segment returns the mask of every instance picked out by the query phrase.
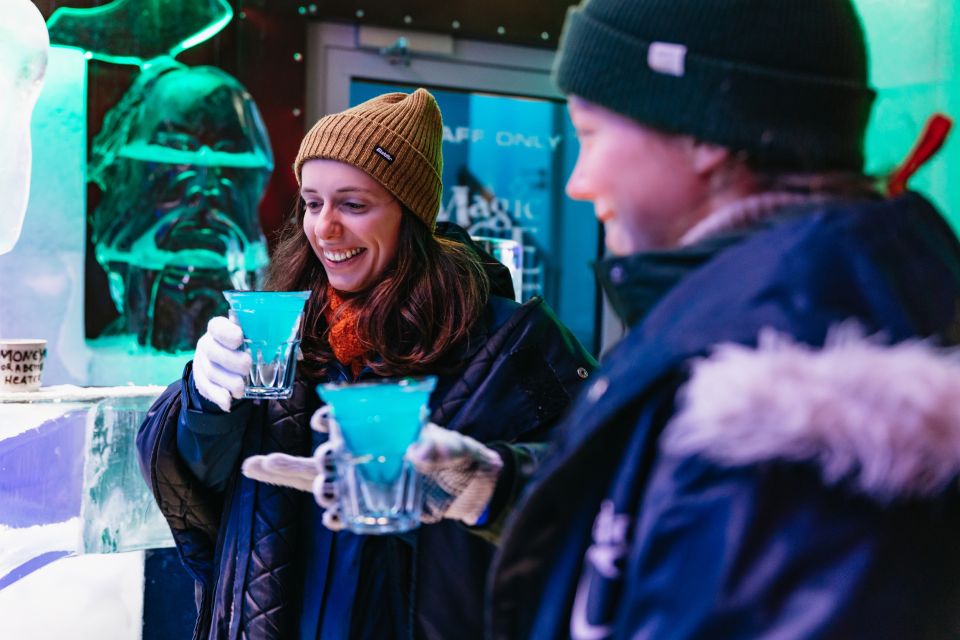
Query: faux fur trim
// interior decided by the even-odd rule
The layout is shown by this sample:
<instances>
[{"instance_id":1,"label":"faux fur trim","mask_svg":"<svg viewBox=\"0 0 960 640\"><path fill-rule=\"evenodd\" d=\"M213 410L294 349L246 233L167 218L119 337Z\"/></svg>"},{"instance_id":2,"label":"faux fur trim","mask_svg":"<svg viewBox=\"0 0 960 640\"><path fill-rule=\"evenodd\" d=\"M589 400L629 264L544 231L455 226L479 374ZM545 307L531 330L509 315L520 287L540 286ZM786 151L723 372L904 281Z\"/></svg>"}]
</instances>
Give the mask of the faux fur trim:
<instances>
[{"instance_id":1,"label":"faux fur trim","mask_svg":"<svg viewBox=\"0 0 960 640\"><path fill-rule=\"evenodd\" d=\"M663 447L667 453L680 456L699 455L724 466L745 466L778 460L816 464L826 484L847 483L881 502L902 498L932 496L956 481L960 470L960 362L957 351L940 350L923 341L909 341L887 346L880 339L866 337L856 325L848 323L832 330L823 349L809 347L769 330L760 333L758 349L732 344L718 346L709 358L695 362L690 379L680 393L680 410L664 432Z\"/></svg>"}]
</instances>

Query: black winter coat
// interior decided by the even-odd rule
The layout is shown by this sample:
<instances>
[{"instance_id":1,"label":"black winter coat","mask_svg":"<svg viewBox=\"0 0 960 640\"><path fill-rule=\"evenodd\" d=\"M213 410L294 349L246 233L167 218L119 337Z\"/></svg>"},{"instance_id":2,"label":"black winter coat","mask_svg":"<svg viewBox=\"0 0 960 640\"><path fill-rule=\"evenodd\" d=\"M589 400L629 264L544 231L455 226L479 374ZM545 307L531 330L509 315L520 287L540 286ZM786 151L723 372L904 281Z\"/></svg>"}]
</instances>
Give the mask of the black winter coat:
<instances>
[{"instance_id":1,"label":"black winter coat","mask_svg":"<svg viewBox=\"0 0 960 640\"><path fill-rule=\"evenodd\" d=\"M409 536L355 536L346 532L306 531L303 514L315 506L309 494L255 482L236 473L221 496L198 483L177 454L176 431L188 384L186 379L169 387L152 408L137 437L143 472L170 526L182 560L197 582L199 616L194 638L282 640L295 639L303 577L299 564L306 534L314 535L316 548L328 554L328 575L319 594L328 605L325 616L348 616L339 627L343 637L472 638L482 635L483 588L493 548L462 526L449 521L422 527ZM431 401L432 421L467 434L481 442L545 440L594 362L539 298L521 305L494 296L488 306L481 336L456 375L441 376ZM298 380L291 399L255 404L244 433L242 457L279 451L302 456L311 454L311 431L307 422L320 403L312 389L318 381ZM360 557L359 568L338 566L340 556Z\"/></svg>"}]
</instances>

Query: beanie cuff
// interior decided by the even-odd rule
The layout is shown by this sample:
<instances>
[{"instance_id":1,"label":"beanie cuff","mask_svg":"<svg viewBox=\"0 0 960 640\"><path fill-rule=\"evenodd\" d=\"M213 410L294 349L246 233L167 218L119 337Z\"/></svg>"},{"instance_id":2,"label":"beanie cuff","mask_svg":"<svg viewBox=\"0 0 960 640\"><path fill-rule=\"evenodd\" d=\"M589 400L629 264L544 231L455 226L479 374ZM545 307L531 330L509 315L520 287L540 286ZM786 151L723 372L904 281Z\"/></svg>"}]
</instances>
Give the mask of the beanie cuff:
<instances>
[{"instance_id":1,"label":"beanie cuff","mask_svg":"<svg viewBox=\"0 0 960 640\"><path fill-rule=\"evenodd\" d=\"M328 115L320 119L306 135L301 143L294 169L297 181L301 183L303 163L313 159L329 159L351 165L365 172L396 197L402 205L433 230L440 206L442 187L440 171L442 160L440 153L442 130L441 115L434 99L426 90L419 89L412 94L390 93L374 98L343 112Z\"/></svg>"},{"instance_id":2,"label":"beanie cuff","mask_svg":"<svg viewBox=\"0 0 960 640\"><path fill-rule=\"evenodd\" d=\"M383 125L369 119L347 114L339 114L331 117L327 126L309 132L301 146L305 151L298 158L294 168L299 183L303 164L311 159L330 159L350 164L364 171L384 186L405 206L432 229L439 206L440 194L442 190L441 179L432 165L424 156L400 135ZM405 162L396 161L400 154L409 155ZM335 135L330 135L333 129L338 129Z\"/></svg>"},{"instance_id":3,"label":"beanie cuff","mask_svg":"<svg viewBox=\"0 0 960 640\"><path fill-rule=\"evenodd\" d=\"M676 69L669 72L653 70L649 60L651 42L631 36L595 18L582 8L571 8L553 71L556 84L564 93L578 96L654 128L671 133L686 134L748 154L762 166L815 170L863 170L863 136L876 92L864 84L821 76L791 74L780 70L721 60L682 49Z\"/></svg>"}]
</instances>

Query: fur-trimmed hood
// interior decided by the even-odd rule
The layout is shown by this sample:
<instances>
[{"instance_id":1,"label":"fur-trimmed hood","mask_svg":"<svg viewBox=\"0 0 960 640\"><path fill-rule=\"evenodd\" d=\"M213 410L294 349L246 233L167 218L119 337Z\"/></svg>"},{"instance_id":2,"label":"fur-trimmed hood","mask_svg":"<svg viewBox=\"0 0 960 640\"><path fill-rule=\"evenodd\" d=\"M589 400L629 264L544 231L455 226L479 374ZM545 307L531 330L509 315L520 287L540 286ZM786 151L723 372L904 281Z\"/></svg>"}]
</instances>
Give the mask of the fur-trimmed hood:
<instances>
[{"instance_id":1,"label":"fur-trimmed hood","mask_svg":"<svg viewBox=\"0 0 960 640\"><path fill-rule=\"evenodd\" d=\"M662 445L667 455L698 455L724 466L744 466L777 461L816 464L826 484L844 483L881 502L933 496L957 481L960 470L960 360L956 351L945 351L919 340L886 346L881 339L866 336L855 324L844 324L832 330L823 348L813 348L771 331L761 332L757 349L729 343L716 347L710 357L694 362L689 381L681 391L679 412L666 428Z\"/></svg>"}]
</instances>

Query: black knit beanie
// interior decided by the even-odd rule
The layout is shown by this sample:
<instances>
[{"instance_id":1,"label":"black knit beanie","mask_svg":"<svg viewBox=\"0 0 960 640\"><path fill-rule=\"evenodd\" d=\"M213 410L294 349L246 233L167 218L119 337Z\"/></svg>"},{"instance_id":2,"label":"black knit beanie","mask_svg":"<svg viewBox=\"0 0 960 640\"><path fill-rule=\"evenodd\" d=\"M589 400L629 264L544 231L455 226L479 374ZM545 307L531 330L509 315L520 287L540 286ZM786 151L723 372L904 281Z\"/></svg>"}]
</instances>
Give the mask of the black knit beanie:
<instances>
[{"instance_id":1,"label":"black knit beanie","mask_svg":"<svg viewBox=\"0 0 960 640\"><path fill-rule=\"evenodd\" d=\"M585 0L569 10L554 71L555 82L564 93L573 94L663 131L686 134L748 154L754 166L769 169L821 171L837 170L860 171L863 166L863 138L875 93L867 86L867 60L863 32L857 15L849 0Z\"/></svg>"}]
</instances>

